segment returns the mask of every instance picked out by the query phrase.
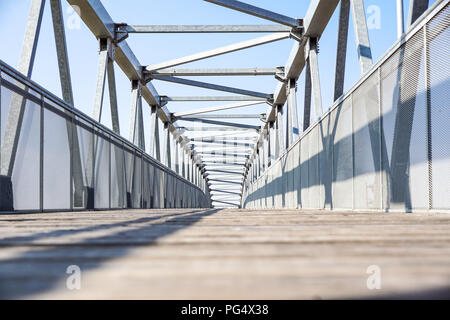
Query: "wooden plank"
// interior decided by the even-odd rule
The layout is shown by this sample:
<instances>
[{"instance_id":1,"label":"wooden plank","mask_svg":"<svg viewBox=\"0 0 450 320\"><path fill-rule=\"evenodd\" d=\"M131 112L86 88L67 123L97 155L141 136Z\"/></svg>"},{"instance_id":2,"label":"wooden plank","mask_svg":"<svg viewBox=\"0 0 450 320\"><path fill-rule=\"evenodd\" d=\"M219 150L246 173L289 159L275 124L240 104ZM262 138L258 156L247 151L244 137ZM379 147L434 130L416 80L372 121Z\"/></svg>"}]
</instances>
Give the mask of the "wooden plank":
<instances>
[{"instance_id":1,"label":"wooden plank","mask_svg":"<svg viewBox=\"0 0 450 320\"><path fill-rule=\"evenodd\" d=\"M132 299L303 299L397 297L449 297L450 271L450 215L435 213L419 214L280 210L274 211L170 209L166 210L143 210L12 215L0 215L0 298L113 299L121 298ZM82 289L70 291L66 287L66 270L69 265L79 265L82 273ZM381 267L381 290L368 290L366 270L371 264Z\"/></svg>"}]
</instances>

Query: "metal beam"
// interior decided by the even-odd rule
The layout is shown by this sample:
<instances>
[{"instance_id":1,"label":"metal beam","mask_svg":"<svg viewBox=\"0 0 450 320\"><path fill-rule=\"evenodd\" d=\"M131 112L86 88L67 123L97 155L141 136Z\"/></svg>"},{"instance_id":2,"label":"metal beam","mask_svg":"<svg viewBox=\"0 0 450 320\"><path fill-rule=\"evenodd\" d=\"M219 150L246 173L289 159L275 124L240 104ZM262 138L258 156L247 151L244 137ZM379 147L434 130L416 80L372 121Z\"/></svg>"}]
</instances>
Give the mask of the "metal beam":
<instances>
[{"instance_id":1,"label":"metal beam","mask_svg":"<svg viewBox=\"0 0 450 320\"><path fill-rule=\"evenodd\" d=\"M212 192L211 198L213 198L213 201L217 201L218 200L222 201L223 200L232 201L236 201L240 200L240 197L236 197L236 195L228 194L221 192Z\"/></svg>"},{"instance_id":2,"label":"metal beam","mask_svg":"<svg viewBox=\"0 0 450 320\"><path fill-rule=\"evenodd\" d=\"M207 165L209 164L212 165L219 165L221 164L229 166L232 165L237 166L241 166L245 165L245 162L230 162L216 161L204 160L203 163Z\"/></svg>"},{"instance_id":3,"label":"metal beam","mask_svg":"<svg viewBox=\"0 0 450 320\"><path fill-rule=\"evenodd\" d=\"M242 167L243 165L245 160L249 158L247 157L240 157L235 159L231 157L229 158L218 158L212 157L214 158L202 158L202 161L206 162L216 162L224 164L235 164L233 163L240 164ZM242 161L242 165L241 163ZM232 162L233 161L235 162Z\"/></svg>"},{"instance_id":4,"label":"metal beam","mask_svg":"<svg viewBox=\"0 0 450 320\"><path fill-rule=\"evenodd\" d=\"M216 183L222 183L228 185L241 185L242 182L240 181L231 181L215 179L209 179L209 181L213 182L214 185L219 185Z\"/></svg>"},{"instance_id":5,"label":"metal beam","mask_svg":"<svg viewBox=\"0 0 450 320\"><path fill-rule=\"evenodd\" d=\"M306 37L313 37L320 38L326 26L330 20L340 0L314 0L311 1L303 22L303 34L304 38L300 41L295 42L285 67L285 79L298 79L305 65L305 54L304 49L306 42ZM277 87L274 96L273 107L267 117L267 121L262 127L262 129L266 129L270 122L275 120L277 117L277 109L275 106L284 105L287 99L286 90L286 83L280 82ZM247 165L248 167L255 155L256 151L255 149L253 154L248 161ZM265 130L260 130L260 134L259 141L262 141L262 135Z\"/></svg>"},{"instance_id":6,"label":"metal beam","mask_svg":"<svg viewBox=\"0 0 450 320\"><path fill-rule=\"evenodd\" d=\"M211 189L211 193L216 193L214 194L220 193L224 193L233 192L239 193L242 191L242 187L239 185L226 185L214 183L212 183L209 185Z\"/></svg>"},{"instance_id":7,"label":"metal beam","mask_svg":"<svg viewBox=\"0 0 450 320\"><path fill-rule=\"evenodd\" d=\"M264 159L264 170L267 170L269 166L269 138L267 135L264 140L263 149L264 155L263 153Z\"/></svg>"},{"instance_id":8,"label":"metal beam","mask_svg":"<svg viewBox=\"0 0 450 320\"><path fill-rule=\"evenodd\" d=\"M179 120L203 123L231 127L249 129L253 129L257 130L260 128L259 126L243 124L241 123L233 123L229 122L212 120L208 119L203 119L186 117Z\"/></svg>"},{"instance_id":9,"label":"metal beam","mask_svg":"<svg viewBox=\"0 0 450 320\"><path fill-rule=\"evenodd\" d=\"M268 100L264 98L259 98L247 96L173 96L169 97L165 96L161 96L161 102L165 103L166 102L189 102L196 101L194 102L203 101L252 101L254 102L259 101L260 103L265 102Z\"/></svg>"},{"instance_id":10,"label":"metal beam","mask_svg":"<svg viewBox=\"0 0 450 320\"><path fill-rule=\"evenodd\" d=\"M64 101L73 106L74 104L73 94L71 80L70 69L67 50L66 39L64 27L64 23L61 5L61 0L50 0L51 11L52 15L53 26L57 53L59 70L62 94Z\"/></svg>"},{"instance_id":11,"label":"metal beam","mask_svg":"<svg viewBox=\"0 0 450 320\"><path fill-rule=\"evenodd\" d=\"M298 140L300 132L299 131L298 117L297 113L296 92L296 79L289 79L287 87L288 92L287 115L287 124L288 130L286 138L287 138L287 147L291 146L294 142ZM263 139L264 142L267 139Z\"/></svg>"},{"instance_id":12,"label":"metal beam","mask_svg":"<svg viewBox=\"0 0 450 320\"><path fill-rule=\"evenodd\" d=\"M350 0L353 18L355 35L358 54L360 65L361 74L365 74L371 68L373 63L372 58L371 49L368 32L365 13L364 5L363 0Z\"/></svg>"},{"instance_id":13,"label":"metal beam","mask_svg":"<svg viewBox=\"0 0 450 320\"><path fill-rule=\"evenodd\" d=\"M168 123L164 123L164 147L163 162L166 166L171 167L171 146L170 139L171 141L170 134L169 125Z\"/></svg>"},{"instance_id":14,"label":"metal beam","mask_svg":"<svg viewBox=\"0 0 450 320\"><path fill-rule=\"evenodd\" d=\"M304 36L309 38L310 36L320 38L323 32L338 4L340 0L313 0L311 2L304 19ZM295 42L285 67L285 77L288 79L298 79L305 65L304 49L306 42L306 38L305 38L300 42ZM286 83L279 83L274 94L274 104L284 105L287 99L286 92ZM275 109L268 119L273 121L275 113Z\"/></svg>"},{"instance_id":15,"label":"metal beam","mask_svg":"<svg viewBox=\"0 0 450 320\"><path fill-rule=\"evenodd\" d=\"M229 145L223 144L220 148L220 145L216 146L206 145L197 145L198 151L199 149L198 153L203 152L213 152L218 153L218 152L234 150L235 151L245 152L245 153L249 150L251 150L251 146L247 145L248 146L237 146L230 143Z\"/></svg>"},{"instance_id":16,"label":"metal beam","mask_svg":"<svg viewBox=\"0 0 450 320\"><path fill-rule=\"evenodd\" d=\"M286 26L278 25L117 25L117 32L130 33L269 33L290 32L291 28Z\"/></svg>"},{"instance_id":17,"label":"metal beam","mask_svg":"<svg viewBox=\"0 0 450 320\"><path fill-rule=\"evenodd\" d=\"M253 143L248 143L236 142L231 141L233 140L221 142L223 141L217 141L208 140L204 141L196 141L200 143L191 143L196 146L204 144L214 144L218 145L237 146L242 146L250 148L252 147Z\"/></svg>"},{"instance_id":18,"label":"metal beam","mask_svg":"<svg viewBox=\"0 0 450 320\"><path fill-rule=\"evenodd\" d=\"M220 111L225 110L238 108L250 106L265 103L261 101L252 101L248 102L245 102L229 104L220 106L204 108L187 111L175 113L172 115L177 118L185 116L188 116L198 114L202 114L216 111Z\"/></svg>"},{"instance_id":19,"label":"metal beam","mask_svg":"<svg viewBox=\"0 0 450 320\"><path fill-rule=\"evenodd\" d=\"M59 70L59 74L62 96L64 101L74 107L74 102L69 62L63 16L61 0L50 0L50 4L53 26L55 43ZM81 156L78 138L78 132L73 129L72 121L68 120L66 122L67 135L70 148L71 166L73 181L73 206L79 206L79 199L83 198L84 186L83 171L81 161ZM92 172L92 168L86 168L85 172ZM87 164L87 167L91 166L91 164Z\"/></svg>"},{"instance_id":20,"label":"metal beam","mask_svg":"<svg viewBox=\"0 0 450 320\"><path fill-rule=\"evenodd\" d=\"M246 158L248 157L251 151L250 149L248 150L241 150L237 149L231 150L222 149L218 150L203 150L198 152L198 155L199 153L201 159L203 159L207 156L217 157L219 156L223 158L241 157Z\"/></svg>"},{"instance_id":21,"label":"metal beam","mask_svg":"<svg viewBox=\"0 0 450 320\"><path fill-rule=\"evenodd\" d=\"M199 137L194 137L190 138L190 142L194 142L213 143L220 143L224 142L231 143L245 143L242 141L251 141L246 143L251 144L255 142L255 138L249 137L237 137L231 136L233 137L221 136L201 136Z\"/></svg>"},{"instance_id":22,"label":"metal beam","mask_svg":"<svg viewBox=\"0 0 450 320\"><path fill-rule=\"evenodd\" d=\"M104 38L99 41L100 48L98 65L97 82L95 93L93 109L93 117L97 122L101 122L102 108L103 104L104 90L107 70L108 54L108 50L107 39Z\"/></svg>"},{"instance_id":23,"label":"metal beam","mask_svg":"<svg viewBox=\"0 0 450 320\"><path fill-rule=\"evenodd\" d=\"M25 108L25 99L19 95L12 95L10 106L6 123L5 131L1 147L1 167L0 174L11 178L14 165ZM44 8L45 4L45 0L33 0L31 4L30 11L25 33L20 60L19 59L18 71L25 75L26 77L31 78L38 41Z\"/></svg>"},{"instance_id":24,"label":"metal beam","mask_svg":"<svg viewBox=\"0 0 450 320\"><path fill-rule=\"evenodd\" d=\"M202 119L261 119L263 115L259 114L216 114L206 115L198 114L195 118ZM180 121L184 120L184 117L177 117L175 120Z\"/></svg>"},{"instance_id":25,"label":"metal beam","mask_svg":"<svg viewBox=\"0 0 450 320\"><path fill-rule=\"evenodd\" d=\"M233 172L225 174L215 173L208 173L208 177L218 179L216 178L223 179L223 178L225 179L229 177L238 178L242 178L243 174L243 172L238 172L232 173Z\"/></svg>"},{"instance_id":26,"label":"metal beam","mask_svg":"<svg viewBox=\"0 0 450 320\"><path fill-rule=\"evenodd\" d=\"M230 152L224 149L220 149L216 151L215 150L207 151L208 150L203 151L199 151L198 154L202 159L206 157L204 156L219 157L225 158L238 157L247 158L249 154L250 153L243 151L245 150L234 150Z\"/></svg>"},{"instance_id":27,"label":"metal beam","mask_svg":"<svg viewBox=\"0 0 450 320\"><path fill-rule=\"evenodd\" d=\"M229 181L231 180L212 179L209 178L209 181L213 182L214 185L217 185L221 183L228 185L230 184L235 185L233 184L240 185L241 183L242 182L238 180L232 181L234 180Z\"/></svg>"},{"instance_id":28,"label":"metal beam","mask_svg":"<svg viewBox=\"0 0 450 320\"><path fill-rule=\"evenodd\" d=\"M224 171L231 170L240 170L242 167L242 165L234 166L228 166L221 164L223 165L217 164L219 165L210 164L206 170L207 173L213 170L226 170Z\"/></svg>"},{"instance_id":29,"label":"metal beam","mask_svg":"<svg viewBox=\"0 0 450 320\"><path fill-rule=\"evenodd\" d=\"M159 136L159 126L158 113L157 106L151 106L151 127L150 125L152 136L148 138L150 139L148 144L150 144L149 149L149 154L153 157L157 159L159 161L161 161L160 139Z\"/></svg>"},{"instance_id":30,"label":"metal beam","mask_svg":"<svg viewBox=\"0 0 450 320\"><path fill-rule=\"evenodd\" d=\"M303 115L303 131L304 131L310 126L311 114L312 85L311 80L311 73L310 62L306 60L305 81L304 106ZM347 0L342 0L345 1Z\"/></svg>"},{"instance_id":31,"label":"metal beam","mask_svg":"<svg viewBox=\"0 0 450 320\"><path fill-rule=\"evenodd\" d=\"M203 82L187 79L175 77L155 75L151 77L156 80L170 82L185 85L204 88L207 89L219 91L228 92L236 94L251 96L256 97L267 99L271 99L273 96L270 94L246 90L225 86L219 85Z\"/></svg>"},{"instance_id":32,"label":"metal beam","mask_svg":"<svg viewBox=\"0 0 450 320\"><path fill-rule=\"evenodd\" d=\"M107 62L107 73L108 81L109 95L111 115L112 127L114 132L120 135L120 127L118 109L117 95L114 65L114 61L111 57Z\"/></svg>"},{"instance_id":33,"label":"metal beam","mask_svg":"<svg viewBox=\"0 0 450 320\"><path fill-rule=\"evenodd\" d=\"M217 69L219 68L211 69L175 69L164 69L156 71L150 73L151 75L176 76L273 76L279 73L283 70L276 68L225 68Z\"/></svg>"},{"instance_id":34,"label":"metal beam","mask_svg":"<svg viewBox=\"0 0 450 320\"><path fill-rule=\"evenodd\" d=\"M140 83L137 81L132 81L132 101L131 106L130 119L129 140L142 149L145 150L145 142L144 142L142 108L142 89Z\"/></svg>"},{"instance_id":35,"label":"metal beam","mask_svg":"<svg viewBox=\"0 0 450 320\"><path fill-rule=\"evenodd\" d=\"M186 130L191 131L241 131L237 133L240 134L241 134L245 132L250 132L248 133L255 132L254 129L245 128L227 127L182 127ZM260 129L259 127L255 130L257 131Z\"/></svg>"},{"instance_id":36,"label":"metal beam","mask_svg":"<svg viewBox=\"0 0 450 320\"><path fill-rule=\"evenodd\" d=\"M211 200L211 202L215 202L231 206L235 206L239 207L239 203L234 203L222 201L215 200Z\"/></svg>"},{"instance_id":37,"label":"metal beam","mask_svg":"<svg viewBox=\"0 0 450 320\"><path fill-rule=\"evenodd\" d=\"M216 199L224 199L229 198L230 200L235 199L236 199L236 197L230 194L233 194L240 191L239 189L229 190L223 190L222 187L220 188L212 189L212 197ZM233 187L233 185L226 185L227 189L229 187ZM216 187L218 185L213 185L213 187ZM227 192L222 192L225 191Z\"/></svg>"},{"instance_id":38,"label":"metal beam","mask_svg":"<svg viewBox=\"0 0 450 320\"><path fill-rule=\"evenodd\" d=\"M291 36L287 33L285 34L273 34L241 42L234 44L211 50L176 59L161 63L153 65L147 66L146 69L147 71L152 72L158 70L172 67L188 63L205 59L212 57L253 47L277 41L289 38Z\"/></svg>"},{"instance_id":39,"label":"metal beam","mask_svg":"<svg viewBox=\"0 0 450 320\"><path fill-rule=\"evenodd\" d=\"M211 189L212 192L219 193L223 193L235 195L239 195L240 197L240 193L236 192L233 192L225 190Z\"/></svg>"},{"instance_id":40,"label":"metal beam","mask_svg":"<svg viewBox=\"0 0 450 320\"><path fill-rule=\"evenodd\" d=\"M232 143L227 143L219 144L221 143L216 143L216 145L212 145L208 144L204 145L202 144L198 144L194 145L200 150L205 151L205 150L209 151L209 150L218 152L220 150L235 150L233 149L244 151L249 150L251 149L251 145L247 144L239 146Z\"/></svg>"},{"instance_id":41,"label":"metal beam","mask_svg":"<svg viewBox=\"0 0 450 320\"><path fill-rule=\"evenodd\" d=\"M299 19L293 18L280 14L261 8L238 1L234 0L205 0L205 1L231 9L271 21L294 28L298 28L302 27L302 21Z\"/></svg>"},{"instance_id":42,"label":"metal beam","mask_svg":"<svg viewBox=\"0 0 450 320\"><path fill-rule=\"evenodd\" d=\"M115 39L115 33L114 22L113 20L104 7L100 0L67 0L70 5L78 7L81 10L77 10L79 13L81 18L86 25L97 38L106 38ZM115 60L117 64L123 71L130 80L144 80L142 76L141 67L142 65L135 56L126 41L122 41L115 46ZM143 98L151 105L159 104L159 96L155 88L150 83L143 87Z\"/></svg>"},{"instance_id":43,"label":"metal beam","mask_svg":"<svg viewBox=\"0 0 450 320\"><path fill-rule=\"evenodd\" d=\"M429 0L410 0L409 10L408 19L408 28L426 11L429 5Z\"/></svg>"},{"instance_id":44,"label":"metal beam","mask_svg":"<svg viewBox=\"0 0 450 320\"><path fill-rule=\"evenodd\" d=\"M404 13L403 0L396 0L396 4L397 24L397 37L399 40L402 36L404 32Z\"/></svg>"},{"instance_id":45,"label":"metal beam","mask_svg":"<svg viewBox=\"0 0 450 320\"><path fill-rule=\"evenodd\" d=\"M270 166L276 159L275 151L276 143L276 129L274 121L269 124L269 148Z\"/></svg>"},{"instance_id":46,"label":"metal beam","mask_svg":"<svg viewBox=\"0 0 450 320\"><path fill-rule=\"evenodd\" d=\"M276 130L277 134L276 149L276 158L277 158L284 152L285 148L285 136L283 122L283 106L279 105L278 107L277 105L277 110L278 116L277 114ZM257 141L255 147L255 151L257 151L259 141ZM254 155L256 156L256 154L254 151Z\"/></svg>"},{"instance_id":47,"label":"metal beam","mask_svg":"<svg viewBox=\"0 0 450 320\"><path fill-rule=\"evenodd\" d=\"M70 5L78 7L80 16L83 21L86 25L97 38L106 38L115 39L115 23L104 7L100 0L67 0ZM131 50L126 41L121 41L115 44L115 62L130 80L136 80L145 81L142 70L142 65ZM161 106L160 98L158 93L151 83L142 86L142 96L150 106L155 105ZM170 131L177 131L177 125L171 123L170 114L169 110L165 106L158 108L158 114L161 121L170 123ZM192 156L195 157L195 152L188 151ZM179 138L185 140L184 136Z\"/></svg>"},{"instance_id":48,"label":"metal beam","mask_svg":"<svg viewBox=\"0 0 450 320\"><path fill-rule=\"evenodd\" d=\"M243 136L242 135L242 134L246 134L246 132L242 132L236 131L235 133L231 132L227 132L214 135L200 136L195 136L190 138L190 141L202 141L202 139L206 139L221 141L226 140L224 141L229 141L230 139L233 141L252 141L248 143L253 143L255 142L257 137L257 133L255 131L253 137ZM194 132L190 132L186 131L185 133L188 135ZM241 136L234 136L240 134Z\"/></svg>"},{"instance_id":49,"label":"metal beam","mask_svg":"<svg viewBox=\"0 0 450 320\"><path fill-rule=\"evenodd\" d=\"M228 150L224 148L217 149L201 150L197 152L197 154L204 158L206 155L210 155L214 157L221 157L225 158L237 156L246 158L249 154L250 153L245 151L247 150L237 149Z\"/></svg>"},{"instance_id":50,"label":"metal beam","mask_svg":"<svg viewBox=\"0 0 450 320\"><path fill-rule=\"evenodd\" d=\"M208 173L213 172L221 173L232 174L243 174L243 171L236 171L224 170L214 169L210 169L212 170L207 170Z\"/></svg>"},{"instance_id":51,"label":"metal beam","mask_svg":"<svg viewBox=\"0 0 450 320\"><path fill-rule=\"evenodd\" d=\"M338 31L337 48L335 73L334 94L334 102L342 95L344 91L345 77L345 68L346 64L348 35L350 6L350 0L341 0L339 18Z\"/></svg>"}]
</instances>

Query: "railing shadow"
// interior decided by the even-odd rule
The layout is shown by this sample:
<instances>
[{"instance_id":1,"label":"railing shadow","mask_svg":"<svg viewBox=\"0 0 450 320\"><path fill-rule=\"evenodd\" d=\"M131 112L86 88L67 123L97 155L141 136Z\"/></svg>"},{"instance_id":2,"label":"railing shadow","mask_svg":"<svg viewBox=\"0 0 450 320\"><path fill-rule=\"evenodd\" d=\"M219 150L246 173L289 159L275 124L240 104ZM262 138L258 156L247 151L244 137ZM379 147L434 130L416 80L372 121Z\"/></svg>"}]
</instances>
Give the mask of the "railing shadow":
<instances>
[{"instance_id":1,"label":"railing shadow","mask_svg":"<svg viewBox=\"0 0 450 320\"><path fill-rule=\"evenodd\" d=\"M162 216L148 217L107 225L102 225L72 230L66 230L43 233L32 236L6 238L0 241L0 246L7 247L18 245L26 246L31 241L48 237L55 237L69 236L83 232L92 232L136 225L136 227L128 230L115 232L104 236L93 238L86 238L82 241L69 244L55 245L50 244L47 249L30 249L16 257L1 261L0 266L0 299L18 299L48 291L55 288L67 278L66 269L69 265L77 265L84 272L98 268L109 260L124 256L137 247L154 245L162 237L167 236L195 224L205 217L219 212L212 209L203 211L197 210L185 213L173 214ZM42 273L47 272L46 276L33 279L33 269ZM53 262L46 271L42 270L42 262L48 262L49 260ZM111 255L101 255L102 250L113 250ZM165 217L171 217L158 223L147 224ZM24 278L30 279L24 282ZM30 260L29 264L24 262Z\"/></svg>"},{"instance_id":2,"label":"railing shadow","mask_svg":"<svg viewBox=\"0 0 450 320\"><path fill-rule=\"evenodd\" d=\"M278 177L276 173L269 172L275 167L270 168L263 175L272 174L273 180L265 185L266 191L264 192L257 190L247 196L244 202L244 207L252 201L259 201L263 194L273 195L273 200L277 194L292 192L297 192L299 208L308 203L301 198L301 191L316 186L324 187L324 200L318 209L323 209L327 204L331 208L347 209L346 207L338 206L333 198L333 191L336 187L335 183L373 174L379 186L377 192L378 200L375 209L389 209L391 205L409 211L413 208L410 181L405 179L411 176L411 170L412 166L427 164L428 160L427 154L419 150L427 150L429 141L424 137L421 146L414 141L414 136L426 131L426 127L418 129L414 123L418 121L422 123L424 119L417 119L427 112L425 107L420 101L424 101L429 94L426 90L421 92L407 100L403 100L399 106L394 108L369 122L364 126L349 135L336 139L336 129L342 110L342 103L335 111L334 118L328 117L329 124L327 128L333 128L330 133L324 132L323 123L318 124L319 135L324 149L303 162L299 158L293 170L282 170L283 175ZM295 175L295 171L308 172L310 167L317 167L319 163L320 180L316 181L307 178L300 181L294 181L294 185L288 185L287 175ZM387 132L385 119L398 119L397 110L403 106L414 106L408 110L416 113L408 118L417 120L399 122L395 121ZM402 156L403 162L395 163L398 151L394 142L400 134L399 131L408 131L408 141L404 141L402 145L408 147L407 154ZM355 169L355 160L338 159L340 150L350 150L349 155L354 158L355 153L361 160L356 171ZM444 92L450 83L450 79L436 85L431 89L435 92ZM447 142L433 140L433 148L440 149L444 148ZM441 152L433 156L433 161L449 161ZM393 99L397 100L399 94L398 87L394 89ZM355 140L361 145L361 150L355 150ZM393 147L389 158L387 146ZM380 128L380 132L373 133L373 128ZM345 170L338 167L339 164L347 166ZM352 195L352 190L345 190L348 195ZM362 161L370 157L370 163ZM368 141L367 145L363 145L362 141ZM397 166L397 170L392 170L392 166ZM395 174L399 171L398 166L402 174ZM382 181L383 174L386 181ZM428 173L424 174L428 179ZM428 201L424 210L428 207ZM363 106L353 106L357 108Z\"/></svg>"}]
</instances>

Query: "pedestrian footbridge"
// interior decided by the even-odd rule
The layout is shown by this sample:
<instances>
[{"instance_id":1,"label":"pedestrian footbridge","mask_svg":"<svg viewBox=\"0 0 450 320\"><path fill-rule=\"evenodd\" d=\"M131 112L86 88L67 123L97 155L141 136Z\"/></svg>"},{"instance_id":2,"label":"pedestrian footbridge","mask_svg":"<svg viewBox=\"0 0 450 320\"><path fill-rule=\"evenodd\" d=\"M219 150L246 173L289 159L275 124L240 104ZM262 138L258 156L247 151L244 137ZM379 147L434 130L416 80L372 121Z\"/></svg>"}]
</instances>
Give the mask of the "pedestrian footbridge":
<instances>
[{"instance_id":1,"label":"pedestrian footbridge","mask_svg":"<svg viewBox=\"0 0 450 320\"><path fill-rule=\"evenodd\" d=\"M91 114L78 109L72 83L62 6L65 0L32 0L18 68L0 60L0 298L293 298L450 297L450 8L448 0L410 0L407 19L403 19L403 1L397 1L398 39L377 62L373 60L363 0L311 0L304 18L293 18L235 0L204 0L212 5L271 21L267 25L134 25L113 19L100 0L67 0L99 43L98 78ZM139 35L157 33L265 33L260 37L161 63L142 65L126 40ZM293 43L286 65L269 68L182 68L178 66L287 39ZM31 79L45 13L46 2L50 9L62 95L58 96ZM319 70L319 43L334 14L338 17L335 71ZM267 93L204 82L207 77L242 77L244 88L249 76L277 78L274 91ZM360 78L349 90L344 90L347 56L349 31L354 32ZM225 92L222 96L172 96L156 90L161 83ZM115 68L124 74L131 88L131 106L118 105ZM333 105L323 105L323 72L334 79ZM68 266L82 273L82 290L67 290ZM209 102L214 106L171 112L172 105L189 102ZM369 270L381 270L383 289L367 287ZM224 111L258 106L264 112L240 114ZM130 120L128 135L118 120L125 109ZM105 125L104 108L111 114L111 125ZM103 107L107 81L109 108ZM297 101L300 83L302 87L302 107Z\"/></svg>"}]
</instances>

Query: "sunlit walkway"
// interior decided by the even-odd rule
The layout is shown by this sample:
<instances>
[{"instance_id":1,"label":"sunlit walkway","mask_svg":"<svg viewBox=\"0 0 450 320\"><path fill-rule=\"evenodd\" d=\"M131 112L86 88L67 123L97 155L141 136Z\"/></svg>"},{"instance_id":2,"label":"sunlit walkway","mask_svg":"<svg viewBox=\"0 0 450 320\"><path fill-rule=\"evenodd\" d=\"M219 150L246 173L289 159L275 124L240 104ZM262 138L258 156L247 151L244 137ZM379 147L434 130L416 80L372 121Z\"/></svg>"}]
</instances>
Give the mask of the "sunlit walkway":
<instances>
[{"instance_id":1,"label":"sunlit walkway","mask_svg":"<svg viewBox=\"0 0 450 320\"><path fill-rule=\"evenodd\" d=\"M410 214L301 211L189 210L151 210L92 212L9 215L0 215L0 298L127 298L214 299L218 298L249 299L280 298L362 298L376 295L390 297L449 297L450 277L450 214ZM68 290L65 283L70 275L65 272L71 264L81 268L81 290ZM381 290L368 290L367 283L369 266L379 266Z\"/></svg>"}]
</instances>

